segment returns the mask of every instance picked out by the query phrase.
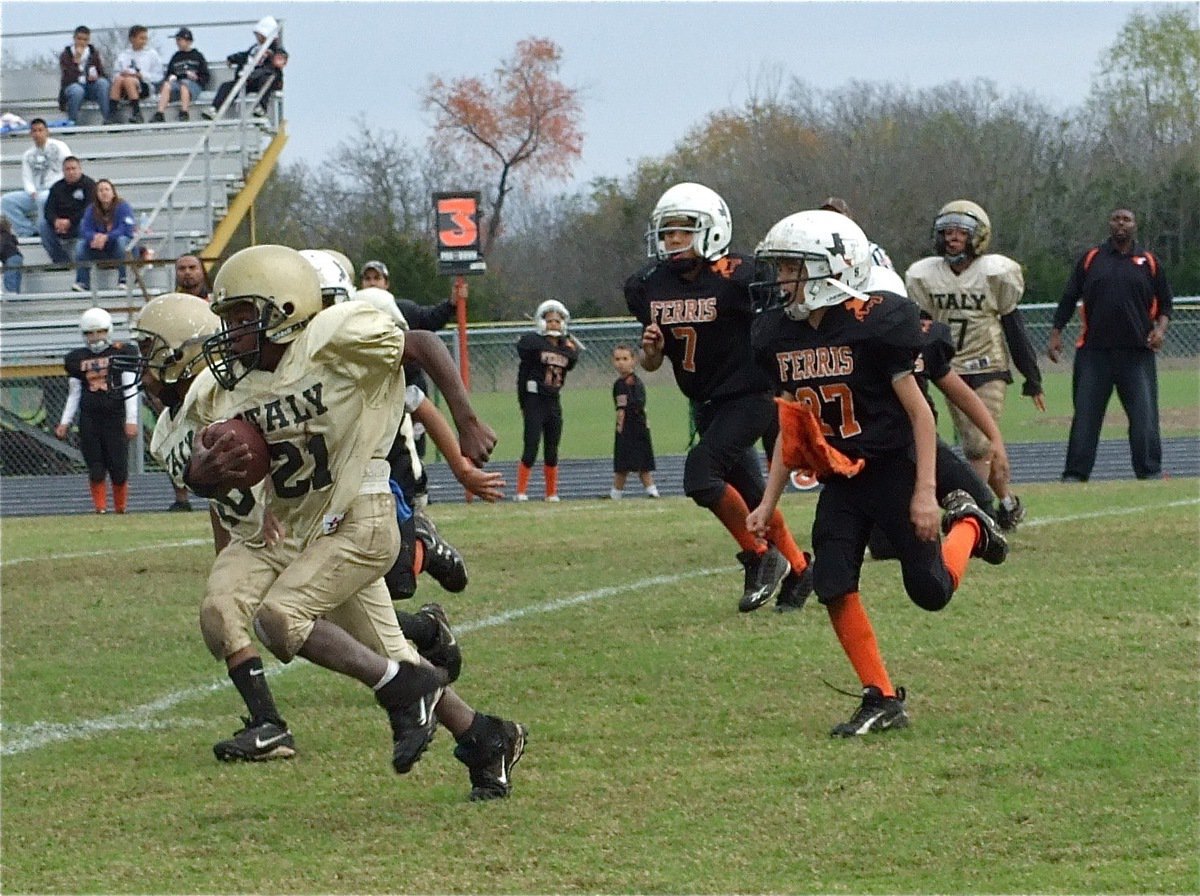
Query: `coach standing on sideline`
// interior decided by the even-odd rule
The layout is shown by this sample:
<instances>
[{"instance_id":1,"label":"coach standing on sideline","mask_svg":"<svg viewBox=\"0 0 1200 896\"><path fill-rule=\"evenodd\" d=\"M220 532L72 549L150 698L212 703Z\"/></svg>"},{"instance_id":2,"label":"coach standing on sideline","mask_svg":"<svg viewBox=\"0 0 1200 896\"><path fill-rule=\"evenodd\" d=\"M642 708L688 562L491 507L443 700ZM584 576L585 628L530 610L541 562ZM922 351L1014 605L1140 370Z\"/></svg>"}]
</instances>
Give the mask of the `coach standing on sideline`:
<instances>
[{"instance_id":1,"label":"coach standing on sideline","mask_svg":"<svg viewBox=\"0 0 1200 896\"><path fill-rule=\"evenodd\" d=\"M1082 298L1082 331L1076 343L1072 382L1074 412L1062 480L1066 482L1087 482L1093 467L1102 423L1114 386L1129 421L1128 435L1133 469L1138 479L1152 479L1161 476L1161 445L1155 353L1162 347L1173 307L1172 293L1157 257L1136 243L1136 218L1132 211L1118 207L1109 217L1110 238L1087 252L1077 262L1055 313L1048 343L1048 358L1057 364L1062 350L1061 332Z\"/></svg>"}]
</instances>

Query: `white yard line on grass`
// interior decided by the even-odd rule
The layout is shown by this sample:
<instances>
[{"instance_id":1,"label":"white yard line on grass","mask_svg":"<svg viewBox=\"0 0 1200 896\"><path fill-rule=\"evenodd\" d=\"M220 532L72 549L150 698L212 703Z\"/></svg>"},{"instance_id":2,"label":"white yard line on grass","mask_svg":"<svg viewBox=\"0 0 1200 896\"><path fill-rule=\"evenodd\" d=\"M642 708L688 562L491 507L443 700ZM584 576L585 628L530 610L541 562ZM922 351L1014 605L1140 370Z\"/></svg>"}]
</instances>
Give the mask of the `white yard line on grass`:
<instances>
[{"instance_id":1,"label":"white yard line on grass","mask_svg":"<svg viewBox=\"0 0 1200 896\"><path fill-rule=\"evenodd\" d=\"M30 725L3 726L0 730L3 742L0 746L0 755L13 755L38 749L55 743L92 737L107 732L135 729L140 730L198 724L196 720L179 718L157 719L153 717L182 703L231 686L227 678L223 678L206 684L174 692L149 703L110 716L73 723L36 722ZM489 617L455 626L456 633L460 635L488 628L500 626L531 616L549 613L651 587L662 586L728 571L728 567L717 567L668 576L660 576L616 586L611 586L503 612ZM1200 504L1200 499L1194 498L1160 504L1108 509L1062 517L1032 518L1023 523L1022 529L1140 513L1166 508ZM97 552L57 555L52 558L28 558L6 561L5 565L37 559L64 559L98 555L106 552ZM291 669L312 667L307 662L298 662L285 666L277 666L272 671L273 676ZM206 545L206 539L152 547Z\"/></svg>"},{"instance_id":2,"label":"white yard line on grass","mask_svg":"<svg viewBox=\"0 0 1200 896\"><path fill-rule=\"evenodd\" d=\"M4 725L0 730L0 755L7 756L35 750L55 743L88 738L107 732L170 727L180 724L196 724L195 720L168 719L156 720L155 715L171 709L179 704L232 686L227 677L209 683L174 692L156 700L110 716L70 723L37 722L30 725ZM508 611L454 626L457 635L503 625L533 615L548 613L650 587L670 585L690 579L729 571L722 567L697 570L670 576L659 576L617 586L611 586ZM286 666L279 665L270 670L273 677L291 669L312 668L308 662L298 661Z\"/></svg>"},{"instance_id":3,"label":"white yard line on grass","mask_svg":"<svg viewBox=\"0 0 1200 896\"><path fill-rule=\"evenodd\" d=\"M0 566L4 567L33 562L68 560L101 556L108 556L139 551L201 546L213 544L210 538L192 539L181 541L164 543L142 544L130 546L89 551L58 554L44 557L23 557L0 560Z\"/></svg>"}]
</instances>

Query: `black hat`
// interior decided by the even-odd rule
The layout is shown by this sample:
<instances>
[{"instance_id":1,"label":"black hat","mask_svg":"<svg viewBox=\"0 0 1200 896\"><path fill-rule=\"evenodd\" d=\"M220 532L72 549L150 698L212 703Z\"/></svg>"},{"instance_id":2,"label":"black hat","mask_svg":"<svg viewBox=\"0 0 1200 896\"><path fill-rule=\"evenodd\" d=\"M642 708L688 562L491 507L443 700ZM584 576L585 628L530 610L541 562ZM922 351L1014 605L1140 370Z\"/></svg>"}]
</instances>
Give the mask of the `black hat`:
<instances>
[{"instance_id":1,"label":"black hat","mask_svg":"<svg viewBox=\"0 0 1200 896\"><path fill-rule=\"evenodd\" d=\"M194 39L191 30L185 27L181 27L173 36L173 38L184 38L190 40Z\"/></svg>"}]
</instances>

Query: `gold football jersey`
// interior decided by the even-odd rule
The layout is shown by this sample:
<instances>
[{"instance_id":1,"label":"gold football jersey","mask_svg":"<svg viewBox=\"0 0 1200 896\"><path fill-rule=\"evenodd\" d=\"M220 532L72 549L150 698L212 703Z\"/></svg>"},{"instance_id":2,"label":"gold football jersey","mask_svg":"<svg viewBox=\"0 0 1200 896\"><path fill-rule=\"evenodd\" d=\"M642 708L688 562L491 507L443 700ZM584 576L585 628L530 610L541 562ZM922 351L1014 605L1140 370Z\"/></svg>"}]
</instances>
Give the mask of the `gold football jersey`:
<instances>
[{"instance_id":1,"label":"gold football jersey","mask_svg":"<svg viewBox=\"0 0 1200 896\"><path fill-rule=\"evenodd\" d=\"M961 375L1008 371L1012 363L999 319L1016 309L1024 290L1023 275L1020 266L1013 260L999 254L987 254L978 258L960 274L956 275L943 257L927 257L916 262L907 270L905 278L909 296L936 320L946 323L950 327L956 350L952 363L953 369Z\"/></svg>"},{"instance_id":2,"label":"gold football jersey","mask_svg":"<svg viewBox=\"0 0 1200 896\"><path fill-rule=\"evenodd\" d=\"M269 506L289 534L303 544L335 531L353 499L360 493L389 493L387 456L403 415L405 384L402 362L405 335L387 316L363 302L347 302L320 311L289 347L275 371L252 370L233 390L221 389L211 377L198 378L192 388L197 428L220 419L242 417L261 429L272 451Z\"/></svg>"}]
</instances>

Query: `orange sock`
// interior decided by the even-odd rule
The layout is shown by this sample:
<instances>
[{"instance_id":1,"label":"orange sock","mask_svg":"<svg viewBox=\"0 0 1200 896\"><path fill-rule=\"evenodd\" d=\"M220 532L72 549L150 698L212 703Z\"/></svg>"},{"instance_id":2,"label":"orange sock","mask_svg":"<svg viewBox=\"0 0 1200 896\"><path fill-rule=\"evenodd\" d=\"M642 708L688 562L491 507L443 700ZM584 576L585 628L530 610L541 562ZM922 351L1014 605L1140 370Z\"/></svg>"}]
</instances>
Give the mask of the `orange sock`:
<instances>
[{"instance_id":1,"label":"orange sock","mask_svg":"<svg viewBox=\"0 0 1200 896\"><path fill-rule=\"evenodd\" d=\"M517 471L517 488L516 490L518 494L526 494L528 489L528 485L531 473L531 467L527 466L523 463L519 461Z\"/></svg>"},{"instance_id":2,"label":"orange sock","mask_svg":"<svg viewBox=\"0 0 1200 896\"><path fill-rule=\"evenodd\" d=\"M844 650L863 686L874 686L880 688L884 696L894 696L895 693L877 644L873 629L858 592L851 592L828 606L830 621Z\"/></svg>"},{"instance_id":3,"label":"orange sock","mask_svg":"<svg viewBox=\"0 0 1200 896\"><path fill-rule=\"evenodd\" d=\"M128 482L119 484L114 483L112 487L114 504L115 513L122 514L126 512L128 496Z\"/></svg>"},{"instance_id":4,"label":"orange sock","mask_svg":"<svg viewBox=\"0 0 1200 896\"><path fill-rule=\"evenodd\" d=\"M956 590L966 572L971 553L981 534L978 521L966 517L954 524L942 542L942 557Z\"/></svg>"},{"instance_id":5,"label":"orange sock","mask_svg":"<svg viewBox=\"0 0 1200 896\"><path fill-rule=\"evenodd\" d=\"M746 551L752 551L758 554L765 552L767 546L746 528L745 522L750 510L739 492L727 484L719 501L710 509L727 529L741 548Z\"/></svg>"},{"instance_id":6,"label":"orange sock","mask_svg":"<svg viewBox=\"0 0 1200 896\"><path fill-rule=\"evenodd\" d=\"M777 547L789 562L793 570L797 573L803 572L808 563L803 552L795 541L780 511L776 509L771 519L768 530L768 540Z\"/></svg>"},{"instance_id":7,"label":"orange sock","mask_svg":"<svg viewBox=\"0 0 1200 896\"><path fill-rule=\"evenodd\" d=\"M94 507L97 512L102 513L106 511L107 497L106 486L105 481L93 482L89 480L89 487Z\"/></svg>"},{"instance_id":8,"label":"orange sock","mask_svg":"<svg viewBox=\"0 0 1200 896\"><path fill-rule=\"evenodd\" d=\"M425 547L423 542L419 539L416 540L412 570L414 575L418 575L423 571L425 555Z\"/></svg>"},{"instance_id":9,"label":"orange sock","mask_svg":"<svg viewBox=\"0 0 1200 896\"><path fill-rule=\"evenodd\" d=\"M557 495L558 473L557 466L544 465L543 469L545 484L545 496L548 498Z\"/></svg>"}]
</instances>

